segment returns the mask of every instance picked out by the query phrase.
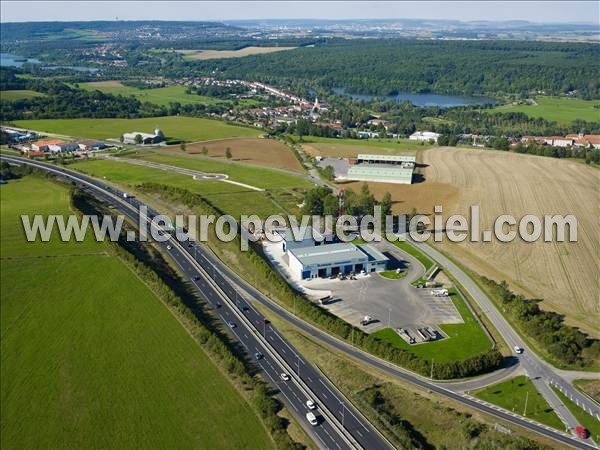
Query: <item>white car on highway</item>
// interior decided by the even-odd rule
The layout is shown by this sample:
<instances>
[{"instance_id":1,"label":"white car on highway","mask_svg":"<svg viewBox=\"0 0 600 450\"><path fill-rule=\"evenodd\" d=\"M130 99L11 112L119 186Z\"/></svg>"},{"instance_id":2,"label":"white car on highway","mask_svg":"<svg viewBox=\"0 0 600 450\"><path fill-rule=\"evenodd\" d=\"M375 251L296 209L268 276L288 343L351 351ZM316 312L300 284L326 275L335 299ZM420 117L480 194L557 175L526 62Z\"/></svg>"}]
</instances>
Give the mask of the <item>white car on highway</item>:
<instances>
[{"instance_id":1,"label":"white car on highway","mask_svg":"<svg viewBox=\"0 0 600 450\"><path fill-rule=\"evenodd\" d=\"M308 412L307 414L306 412L306 417L309 423L314 426L318 425L318 421L314 413L312 412Z\"/></svg>"},{"instance_id":2,"label":"white car on highway","mask_svg":"<svg viewBox=\"0 0 600 450\"><path fill-rule=\"evenodd\" d=\"M316 404L310 399L308 399L305 404L306 404L306 407L310 410L315 410L316 408Z\"/></svg>"},{"instance_id":3,"label":"white car on highway","mask_svg":"<svg viewBox=\"0 0 600 450\"><path fill-rule=\"evenodd\" d=\"M514 351L518 354L522 354L523 352L523 348L522 348L518 346L514 346Z\"/></svg>"},{"instance_id":4,"label":"white car on highway","mask_svg":"<svg viewBox=\"0 0 600 450\"><path fill-rule=\"evenodd\" d=\"M290 380L290 376L286 373L281 373L280 376L283 381L288 381Z\"/></svg>"}]
</instances>

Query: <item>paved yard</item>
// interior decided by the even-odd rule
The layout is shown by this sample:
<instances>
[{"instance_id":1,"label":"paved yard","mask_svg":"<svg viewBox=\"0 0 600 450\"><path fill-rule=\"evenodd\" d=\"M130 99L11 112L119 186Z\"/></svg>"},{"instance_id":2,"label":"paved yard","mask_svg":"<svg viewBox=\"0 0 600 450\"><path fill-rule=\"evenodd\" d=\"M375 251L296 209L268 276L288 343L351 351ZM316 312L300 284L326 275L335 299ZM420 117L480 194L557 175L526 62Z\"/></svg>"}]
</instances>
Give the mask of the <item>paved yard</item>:
<instances>
[{"instance_id":1,"label":"paved yard","mask_svg":"<svg viewBox=\"0 0 600 450\"><path fill-rule=\"evenodd\" d=\"M359 325L361 319L367 314L376 321L363 328L369 333L388 327L395 328L399 327L408 328L425 325L435 325L449 323L462 323L462 318L449 298L431 296L431 289L417 289L409 284L421 275L423 269L416 259L400 250L388 251L380 244L371 243L382 251L390 258L392 268L402 268L407 270L407 276L399 280L391 280L374 273L359 277L355 280L343 280L315 279L301 283L311 289L332 292L333 302L324 306L334 314L355 325Z\"/></svg>"}]
</instances>

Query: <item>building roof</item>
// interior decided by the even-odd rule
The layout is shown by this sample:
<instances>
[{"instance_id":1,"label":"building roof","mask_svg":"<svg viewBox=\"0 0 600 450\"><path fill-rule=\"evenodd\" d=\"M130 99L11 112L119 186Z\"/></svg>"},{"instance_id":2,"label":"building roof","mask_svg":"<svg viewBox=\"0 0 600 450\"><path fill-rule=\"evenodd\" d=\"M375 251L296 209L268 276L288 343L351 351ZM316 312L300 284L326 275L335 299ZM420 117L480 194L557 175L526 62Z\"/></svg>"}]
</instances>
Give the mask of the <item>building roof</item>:
<instances>
[{"instance_id":1,"label":"building roof","mask_svg":"<svg viewBox=\"0 0 600 450\"><path fill-rule=\"evenodd\" d=\"M66 143L66 141L58 139L53 139L49 140L42 140L36 141L31 143L31 145L35 145L40 147L42 146L57 145Z\"/></svg>"},{"instance_id":2,"label":"building roof","mask_svg":"<svg viewBox=\"0 0 600 450\"><path fill-rule=\"evenodd\" d=\"M338 264L349 263L360 261L366 262L369 256L352 243L338 243L315 246L290 249L288 251L305 266L317 264Z\"/></svg>"},{"instance_id":3,"label":"building roof","mask_svg":"<svg viewBox=\"0 0 600 450\"><path fill-rule=\"evenodd\" d=\"M370 262L371 261L388 261L389 259L381 252L374 247L368 244L362 244L357 247L362 251L368 256Z\"/></svg>"},{"instance_id":4,"label":"building roof","mask_svg":"<svg viewBox=\"0 0 600 450\"><path fill-rule=\"evenodd\" d=\"M387 167L368 165L354 165L349 168L346 178L350 179L359 177L362 179L367 178L374 181L402 181L407 183L411 183L413 170L412 168L404 168L395 166Z\"/></svg>"},{"instance_id":5,"label":"building roof","mask_svg":"<svg viewBox=\"0 0 600 450\"><path fill-rule=\"evenodd\" d=\"M308 226L304 228L299 227L297 231L298 238L296 238L291 228L289 228L278 230L274 230L274 232L281 236L284 241L289 242L295 241L299 242L307 240L323 241L323 234L316 230L312 226Z\"/></svg>"},{"instance_id":6,"label":"building roof","mask_svg":"<svg viewBox=\"0 0 600 450\"><path fill-rule=\"evenodd\" d=\"M77 141L77 145L78 144L90 146L95 145L101 145L105 144L101 141L93 140L81 140Z\"/></svg>"},{"instance_id":7,"label":"building roof","mask_svg":"<svg viewBox=\"0 0 600 450\"><path fill-rule=\"evenodd\" d=\"M416 162L416 156L394 155L378 155L362 154L358 154L356 160L369 160L391 162Z\"/></svg>"},{"instance_id":8,"label":"building roof","mask_svg":"<svg viewBox=\"0 0 600 450\"><path fill-rule=\"evenodd\" d=\"M127 138L134 138L138 135L139 135L143 138L141 139L153 138L157 137L157 135L148 133L133 131L135 132L125 133L123 136Z\"/></svg>"}]
</instances>

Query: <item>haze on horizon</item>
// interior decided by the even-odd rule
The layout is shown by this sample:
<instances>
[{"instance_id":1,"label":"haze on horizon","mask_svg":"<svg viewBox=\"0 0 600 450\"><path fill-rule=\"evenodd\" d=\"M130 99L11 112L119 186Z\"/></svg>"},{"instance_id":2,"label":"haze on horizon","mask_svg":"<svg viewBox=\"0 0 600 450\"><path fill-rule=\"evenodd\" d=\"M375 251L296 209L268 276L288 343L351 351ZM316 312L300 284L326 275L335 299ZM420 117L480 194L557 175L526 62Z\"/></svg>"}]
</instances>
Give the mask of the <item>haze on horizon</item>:
<instances>
[{"instance_id":1,"label":"haze on horizon","mask_svg":"<svg viewBox=\"0 0 600 450\"><path fill-rule=\"evenodd\" d=\"M499 21L522 20L537 23L597 23L600 12L599 1L527 1L523 2L507 1L460 2L456 1L407 2L343 2L329 1L325 2L309 1L251 2L237 1L227 2L165 1L151 2L149 8L139 8L143 2L135 1L15 1L3 0L0 4L1 22L52 21L134 20L215 21L297 19L318 19L337 20L360 19L406 19L480 21Z\"/></svg>"}]
</instances>

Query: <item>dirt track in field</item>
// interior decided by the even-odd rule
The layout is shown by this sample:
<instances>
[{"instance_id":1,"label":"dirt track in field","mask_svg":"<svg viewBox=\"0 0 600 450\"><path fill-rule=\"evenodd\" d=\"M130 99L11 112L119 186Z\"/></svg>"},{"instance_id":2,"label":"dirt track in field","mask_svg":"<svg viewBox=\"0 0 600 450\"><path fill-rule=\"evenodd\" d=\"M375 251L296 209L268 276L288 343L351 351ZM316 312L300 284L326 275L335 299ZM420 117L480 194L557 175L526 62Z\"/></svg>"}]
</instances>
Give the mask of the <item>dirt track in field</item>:
<instances>
[{"instance_id":1,"label":"dirt track in field","mask_svg":"<svg viewBox=\"0 0 600 450\"><path fill-rule=\"evenodd\" d=\"M231 149L232 156L231 160L234 161L284 169L299 172L303 172L302 166L291 150L283 144L277 141L268 139L248 138L224 139L188 144L186 150L189 155L201 155L203 146L207 148L208 152L207 156L218 158L226 159L225 154L227 146ZM166 147L172 152L181 154L180 146Z\"/></svg>"},{"instance_id":2,"label":"dirt track in field","mask_svg":"<svg viewBox=\"0 0 600 450\"><path fill-rule=\"evenodd\" d=\"M399 185L380 183L368 183L371 190L379 200L386 191L392 192L394 213L406 213L415 207L419 213L433 215L433 205L442 205L444 221L452 214L468 215L470 205L480 205L481 230L493 230L494 219L503 214L511 214L518 220L525 215L531 214L543 219L543 215L575 215L578 223L578 242L541 242L527 243L518 238L511 243L491 242L474 242L452 243L445 240L437 245L467 267L497 281L506 280L514 290L535 298L544 298L543 307L565 314L568 323L575 325L596 336L600 335L600 288L599 284L600 226L598 218L600 171L577 162L488 150L475 150L455 148L435 148L419 152L417 160L428 166L421 169L425 182L409 185ZM352 182L342 186L358 191L362 182Z\"/></svg>"}]
</instances>

